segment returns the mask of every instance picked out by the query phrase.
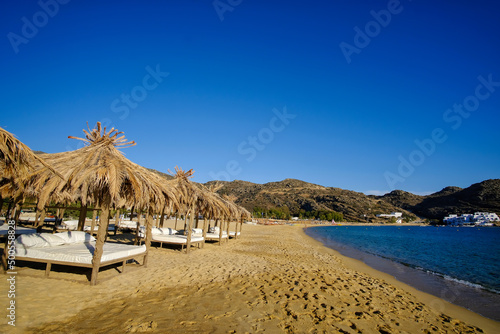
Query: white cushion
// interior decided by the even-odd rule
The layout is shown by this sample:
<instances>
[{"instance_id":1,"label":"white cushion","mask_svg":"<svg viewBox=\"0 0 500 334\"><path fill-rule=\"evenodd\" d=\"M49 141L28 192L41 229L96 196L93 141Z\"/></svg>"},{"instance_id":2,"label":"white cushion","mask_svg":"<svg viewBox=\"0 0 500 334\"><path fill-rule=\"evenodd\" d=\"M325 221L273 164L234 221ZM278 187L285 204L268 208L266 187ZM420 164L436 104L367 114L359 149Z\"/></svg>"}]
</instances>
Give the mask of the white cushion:
<instances>
[{"instance_id":1,"label":"white cushion","mask_svg":"<svg viewBox=\"0 0 500 334\"><path fill-rule=\"evenodd\" d=\"M80 221L76 220L70 220L68 221L64 221L60 224L65 225L69 227L70 226L78 226L78 222Z\"/></svg>"},{"instance_id":2,"label":"white cushion","mask_svg":"<svg viewBox=\"0 0 500 334\"><path fill-rule=\"evenodd\" d=\"M203 233L203 229L199 228L193 228L192 231L194 233L201 234Z\"/></svg>"},{"instance_id":3,"label":"white cushion","mask_svg":"<svg viewBox=\"0 0 500 334\"><path fill-rule=\"evenodd\" d=\"M152 235L162 235L163 233L163 232L160 228L154 227L152 227Z\"/></svg>"},{"instance_id":4,"label":"white cushion","mask_svg":"<svg viewBox=\"0 0 500 334\"><path fill-rule=\"evenodd\" d=\"M38 248L55 246L64 244L65 240L61 238L57 235L48 233L35 233L31 234L25 234L20 236L16 239L16 243L22 245L26 248L32 248L30 247Z\"/></svg>"},{"instance_id":5,"label":"white cushion","mask_svg":"<svg viewBox=\"0 0 500 334\"><path fill-rule=\"evenodd\" d=\"M152 227L152 235L167 235L176 234L177 232L176 230L169 228L162 228ZM145 238L146 231L146 227L144 226L140 226L139 231L139 237L144 238Z\"/></svg>"},{"instance_id":6,"label":"white cushion","mask_svg":"<svg viewBox=\"0 0 500 334\"><path fill-rule=\"evenodd\" d=\"M177 233L178 232L174 229L170 228L160 228L160 231L161 229L163 235L173 235Z\"/></svg>"},{"instance_id":7,"label":"white cushion","mask_svg":"<svg viewBox=\"0 0 500 334\"><path fill-rule=\"evenodd\" d=\"M65 243L69 244L76 243L83 243L87 242L95 241L95 238L89 234L82 231L69 231L67 232L62 232L55 234L58 236L62 239L63 239Z\"/></svg>"}]
</instances>

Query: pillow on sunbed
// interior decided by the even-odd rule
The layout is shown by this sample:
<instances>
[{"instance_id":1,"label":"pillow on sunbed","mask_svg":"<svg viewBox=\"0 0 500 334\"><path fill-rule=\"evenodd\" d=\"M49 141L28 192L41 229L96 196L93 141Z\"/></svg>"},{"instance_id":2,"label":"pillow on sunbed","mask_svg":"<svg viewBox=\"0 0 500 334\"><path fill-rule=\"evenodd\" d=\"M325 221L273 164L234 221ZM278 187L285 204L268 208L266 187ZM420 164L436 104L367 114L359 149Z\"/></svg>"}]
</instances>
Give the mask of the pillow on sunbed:
<instances>
[{"instance_id":1,"label":"pillow on sunbed","mask_svg":"<svg viewBox=\"0 0 500 334\"><path fill-rule=\"evenodd\" d=\"M160 228L154 227L152 227L152 235L162 235L163 233L163 232Z\"/></svg>"},{"instance_id":2,"label":"pillow on sunbed","mask_svg":"<svg viewBox=\"0 0 500 334\"><path fill-rule=\"evenodd\" d=\"M204 231L200 228L193 228L192 231L193 233L202 234L203 232Z\"/></svg>"},{"instance_id":3,"label":"pillow on sunbed","mask_svg":"<svg viewBox=\"0 0 500 334\"><path fill-rule=\"evenodd\" d=\"M170 228L160 228L160 231L161 229L163 235L173 235L177 233L178 232L174 229Z\"/></svg>"},{"instance_id":4,"label":"pillow on sunbed","mask_svg":"<svg viewBox=\"0 0 500 334\"><path fill-rule=\"evenodd\" d=\"M79 243L91 242L96 240L94 237L89 234L82 231L70 231L66 232L62 232L55 234L58 236L62 239L64 240L64 242L68 244Z\"/></svg>"},{"instance_id":5,"label":"pillow on sunbed","mask_svg":"<svg viewBox=\"0 0 500 334\"><path fill-rule=\"evenodd\" d=\"M66 242L57 235L48 233L34 233L32 234L25 234L20 236L16 239L16 243L22 245L26 248L36 247L36 248L56 246L58 245L62 245Z\"/></svg>"},{"instance_id":6,"label":"pillow on sunbed","mask_svg":"<svg viewBox=\"0 0 500 334\"><path fill-rule=\"evenodd\" d=\"M214 226L216 227L211 227L209 230L210 233L219 233L220 229L218 226Z\"/></svg>"},{"instance_id":7,"label":"pillow on sunbed","mask_svg":"<svg viewBox=\"0 0 500 334\"><path fill-rule=\"evenodd\" d=\"M161 229L156 227L152 227L152 235L161 235L166 234L168 233L163 233L165 232ZM140 226L139 231L139 237L144 238L145 238L146 231L146 227L144 226Z\"/></svg>"}]
</instances>

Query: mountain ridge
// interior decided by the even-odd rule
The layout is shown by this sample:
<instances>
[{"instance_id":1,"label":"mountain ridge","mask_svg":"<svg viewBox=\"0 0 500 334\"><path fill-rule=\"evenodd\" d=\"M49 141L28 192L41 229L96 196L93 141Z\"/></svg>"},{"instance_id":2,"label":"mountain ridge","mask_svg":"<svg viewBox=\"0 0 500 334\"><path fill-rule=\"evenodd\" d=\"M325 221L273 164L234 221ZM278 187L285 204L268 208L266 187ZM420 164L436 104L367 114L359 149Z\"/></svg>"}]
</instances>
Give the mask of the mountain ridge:
<instances>
[{"instance_id":1,"label":"mountain ridge","mask_svg":"<svg viewBox=\"0 0 500 334\"><path fill-rule=\"evenodd\" d=\"M296 215L309 210L330 210L342 213L345 219L352 221L377 221L376 215L382 213L403 212L407 217L440 220L445 216L452 213L460 214L481 211L495 212L500 215L500 179L492 179L483 181L464 188L453 186L448 186L437 192L425 196L413 194L402 190L395 190L382 196L368 195L359 192L333 187L327 187L295 179L288 178L281 181L276 181L260 184L240 180L230 181L210 181L206 183L208 185L219 182L222 186L218 193L237 196L236 203L243 206L250 211L255 207L268 209L286 207L292 215Z\"/></svg>"},{"instance_id":2,"label":"mountain ridge","mask_svg":"<svg viewBox=\"0 0 500 334\"><path fill-rule=\"evenodd\" d=\"M451 186L446 187L437 192L427 195L418 195L402 190L394 190L389 193L379 196L333 187L328 187L292 178L287 178L281 181L276 181L260 184L242 180L226 181L210 181L203 184L208 186L219 182L222 186L217 193L236 196L235 202L251 212L256 208L262 210L279 210L288 216L307 216L307 212L337 212L342 214L345 220L352 221L381 221L375 215L393 212L401 212L410 219L425 219L442 220L447 214L460 214L481 211L493 212L500 215L500 179L491 179L476 183L466 188ZM153 172L168 179L174 178L171 175L149 168ZM40 151L35 151L36 154L44 154Z\"/></svg>"}]
</instances>

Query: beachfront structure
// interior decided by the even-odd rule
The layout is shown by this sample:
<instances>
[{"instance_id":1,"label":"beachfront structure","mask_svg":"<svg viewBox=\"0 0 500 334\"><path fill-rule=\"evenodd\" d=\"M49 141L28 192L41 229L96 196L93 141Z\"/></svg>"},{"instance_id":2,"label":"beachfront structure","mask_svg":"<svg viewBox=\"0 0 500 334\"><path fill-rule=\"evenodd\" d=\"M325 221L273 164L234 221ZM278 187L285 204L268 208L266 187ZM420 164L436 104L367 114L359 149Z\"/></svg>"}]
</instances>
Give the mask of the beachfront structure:
<instances>
[{"instance_id":1,"label":"beachfront structure","mask_svg":"<svg viewBox=\"0 0 500 334\"><path fill-rule=\"evenodd\" d=\"M35 165L40 164L48 168L49 172L61 178L63 177L56 172L53 168L49 167L45 161L38 156L34 154L30 148L20 141L11 133L0 127L0 186L2 189L0 192L0 212L3 205L3 198L10 196L10 191L13 189L18 189L23 187L23 184L19 180L35 170ZM19 216L20 212L20 208L16 208L15 215ZM11 210L9 205L9 209L7 213Z\"/></svg>"},{"instance_id":2,"label":"beachfront structure","mask_svg":"<svg viewBox=\"0 0 500 334\"><path fill-rule=\"evenodd\" d=\"M490 226L494 224L494 222L499 222L500 219L496 213L481 212L477 212L473 214L465 214L459 215L455 214L451 214L443 218L443 222L447 225L454 226Z\"/></svg>"},{"instance_id":3,"label":"beachfront structure","mask_svg":"<svg viewBox=\"0 0 500 334\"><path fill-rule=\"evenodd\" d=\"M383 218L387 218L389 219L393 217L396 219L396 223L402 223L402 219L403 213L399 212L392 212L389 214L380 214L376 215L376 217Z\"/></svg>"},{"instance_id":4,"label":"beachfront structure","mask_svg":"<svg viewBox=\"0 0 500 334\"><path fill-rule=\"evenodd\" d=\"M147 265L148 255L152 237L153 215L161 213L162 220L165 212L186 212L187 224L187 251L189 251L191 234L195 213L198 221L199 214L218 216L225 220L228 232L230 219L242 219L251 217L247 211L231 202L194 185L188 179L192 174L192 170L185 172L178 168L175 180L167 180L125 158L118 148L133 146L135 142L126 140L122 133L113 128L108 131L98 121L96 129L85 131L86 138L68 137L84 141L86 146L75 151L43 155L43 160L35 158L33 162L34 172L16 176L16 180L7 180L6 187L2 188L16 206L20 206L26 198L37 199L36 212L34 224L40 231L45 220L46 208L54 202L62 209L73 203L78 203L80 213L78 230L83 231L87 209L100 212L100 221L95 248L91 255L92 272L90 281L92 285L96 284L98 271L107 261L101 259L106 247L105 242L111 210L124 208L131 209L139 214L146 213L145 232L145 250L143 265ZM0 163L1 171L6 170L5 163L9 161L7 145L0 145L2 153ZM32 152L27 147L13 156L21 157L24 151ZM47 261L47 270L50 271L50 263Z\"/></svg>"}]
</instances>

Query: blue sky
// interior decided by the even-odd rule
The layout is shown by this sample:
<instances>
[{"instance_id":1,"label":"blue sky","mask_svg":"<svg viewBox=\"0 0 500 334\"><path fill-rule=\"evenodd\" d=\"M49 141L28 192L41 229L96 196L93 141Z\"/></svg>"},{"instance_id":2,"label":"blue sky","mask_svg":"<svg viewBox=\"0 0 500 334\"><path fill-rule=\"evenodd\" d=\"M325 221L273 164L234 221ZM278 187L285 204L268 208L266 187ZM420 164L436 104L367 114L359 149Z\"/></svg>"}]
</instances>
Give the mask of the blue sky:
<instances>
[{"instance_id":1,"label":"blue sky","mask_svg":"<svg viewBox=\"0 0 500 334\"><path fill-rule=\"evenodd\" d=\"M431 1L427 0L377 1L262 1L258 0L110 1L43 0L37 1L3 1L0 5L0 28L2 35L0 46L0 89L2 101L0 124L33 149L52 153L77 149L81 143L67 136L81 136L87 121L92 126L98 121L118 129L138 145L123 150L127 157L138 164L165 172L177 166L195 170L194 181L205 182L215 178L263 183L293 178L323 185L376 194L399 189L421 194L434 192L450 185L465 187L482 180L499 177L500 153L499 129L500 112L500 5L495 1Z\"/></svg>"}]
</instances>

